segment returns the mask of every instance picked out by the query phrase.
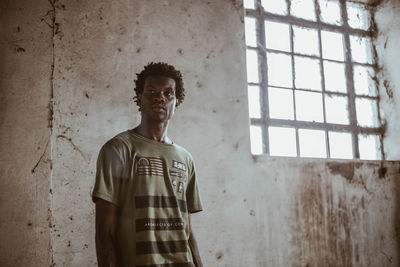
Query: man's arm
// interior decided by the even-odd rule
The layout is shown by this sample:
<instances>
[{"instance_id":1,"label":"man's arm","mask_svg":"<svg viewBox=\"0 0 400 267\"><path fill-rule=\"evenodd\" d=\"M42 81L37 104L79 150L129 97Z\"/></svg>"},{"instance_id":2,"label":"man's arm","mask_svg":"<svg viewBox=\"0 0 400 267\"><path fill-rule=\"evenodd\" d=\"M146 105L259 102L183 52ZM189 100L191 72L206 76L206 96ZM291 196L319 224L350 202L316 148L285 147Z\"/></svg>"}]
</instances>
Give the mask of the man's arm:
<instances>
[{"instance_id":1,"label":"man's arm","mask_svg":"<svg viewBox=\"0 0 400 267\"><path fill-rule=\"evenodd\" d=\"M201 262L200 254L198 249L197 242L194 236L191 225L191 221L190 214L188 214L189 228L190 233L189 240L188 239L189 244L192 254L195 266L198 267L203 267L202 260Z\"/></svg>"},{"instance_id":2,"label":"man's arm","mask_svg":"<svg viewBox=\"0 0 400 267\"><path fill-rule=\"evenodd\" d=\"M113 204L104 200L97 198L96 201L96 208L95 227L96 231L95 235L97 258L99 267L116 267L117 265L116 251L115 247L116 241L116 234L117 214L118 208Z\"/></svg>"}]
</instances>

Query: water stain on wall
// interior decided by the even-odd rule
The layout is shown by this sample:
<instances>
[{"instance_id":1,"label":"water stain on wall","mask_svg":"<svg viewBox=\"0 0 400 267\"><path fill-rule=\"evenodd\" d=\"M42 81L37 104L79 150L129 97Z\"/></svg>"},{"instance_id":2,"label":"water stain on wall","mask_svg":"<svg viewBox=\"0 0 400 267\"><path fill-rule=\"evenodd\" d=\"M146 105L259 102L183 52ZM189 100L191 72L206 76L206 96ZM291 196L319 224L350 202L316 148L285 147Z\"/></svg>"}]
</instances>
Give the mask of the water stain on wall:
<instances>
[{"instance_id":1,"label":"water stain on wall","mask_svg":"<svg viewBox=\"0 0 400 267\"><path fill-rule=\"evenodd\" d=\"M345 189L343 180L335 179L325 179L326 173L319 173L322 171L314 169L312 163L303 168L301 177L304 177L300 185L298 194L294 196L293 215L291 226L292 232L293 259L296 259L292 266L348 266L359 265L360 255L358 243L353 243L359 233L363 231L363 227L359 226L362 213L365 207L365 201L363 195L350 197ZM348 181L353 181L355 164L349 163L342 166L336 165L330 165L331 171L341 175ZM358 232L354 233L351 230L356 228Z\"/></svg>"}]
</instances>

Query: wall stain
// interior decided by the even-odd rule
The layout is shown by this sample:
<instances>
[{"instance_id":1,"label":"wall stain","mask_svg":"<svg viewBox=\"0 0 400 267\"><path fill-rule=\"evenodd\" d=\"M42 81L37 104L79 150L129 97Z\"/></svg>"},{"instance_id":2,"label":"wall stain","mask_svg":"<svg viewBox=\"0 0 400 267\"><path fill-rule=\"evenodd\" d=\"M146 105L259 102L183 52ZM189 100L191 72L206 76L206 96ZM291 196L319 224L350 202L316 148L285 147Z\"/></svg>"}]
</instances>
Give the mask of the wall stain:
<instances>
[{"instance_id":1,"label":"wall stain","mask_svg":"<svg viewBox=\"0 0 400 267\"><path fill-rule=\"evenodd\" d=\"M355 168L354 163L350 162L351 163L341 163L331 162L327 162L327 166L332 174L338 174L344 177L345 178L350 182L353 180L354 174L354 170Z\"/></svg>"},{"instance_id":2,"label":"wall stain","mask_svg":"<svg viewBox=\"0 0 400 267\"><path fill-rule=\"evenodd\" d=\"M239 143L238 142L233 146L235 150L238 150L239 146Z\"/></svg>"},{"instance_id":3,"label":"wall stain","mask_svg":"<svg viewBox=\"0 0 400 267\"><path fill-rule=\"evenodd\" d=\"M336 174L340 175L345 178L348 182L349 184L358 185L362 187L367 193L371 194L371 192L367 187L365 183L365 179L363 179L363 177L359 175L355 175L355 169L359 168L362 164L363 163L353 163L355 162L344 163L338 162L340 163L332 162L327 162L326 164L331 174Z\"/></svg>"},{"instance_id":4,"label":"wall stain","mask_svg":"<svg viewBox=\"0 0 400 267\"><path fill-rule=\"evenodd\" d=\"M388 80L384 80L383 84L387 95L388 95L389 99L393 99L394 94L393 91L390 86L390 82Z\"/></svg>"},{"instance_id":5,"label":"wall stain","mask_svg":"<svg viewBox=\"0 0 400 267\"><path fill-rule=\"evenodd\" d=\"M87 162L87 159L84 153L80 150L78 146L75 145L71 138L68 137L64 135L58 135L57 138L61 138L67 140L72 146L74 150L78 151L78 152Z\"/></svg>"},{"instance_id":6,"label":"wall stain","mask_svg":"<svg viewBox=\"0 0 400 267\"><path fill-rule=\"evenodd\" d=\"M19 54L17 53L23 53L27 51L24 49L24 48L17 45L14 47L14 48L15 53Z\"/></svg>"},{"instance_id":7,"label":"wall stain","mask_svg":"<svg viewBox=\"0 0 400 267\"><path fill-rule=\"evenodd\" d=\"M354 244L352 240L357 239L352 234L352 229L359 229L363 210L359 209L363 202L361 196L353 196L350 200L345 190L340 190L340 187L333 187L333 181L330 179L323 179L319 169L314 169L313 164L308 164L303 169L300 176L305 178L299 183L298 194L294 196L293 211L293 215L290 226L292 230L292 239L291 244L294 250L293 259L293 266L346 266L351 267L359 261L359 248ZM346 166L347 169L341 172L347 176L346 180L352 178L353 166ZM338 168L333 166L334 171L339 172ZM340 184L340 180L335 180Z\"/></svg>"},{"instance_id":8,"label":"wall stain","mask_svg":"<svg viewBox=\"0 0 400 267\"><path fill-rule=\"evenodd\" d=\"M384 167L384 164L382 160L380 168L379 167L378 172L379 178L385 178L385 177L387 173L387 169L388 168Z\"/></svg>"},{"instance_id":9,"label":"wall stain","mask_svg":"<svg viewBox=\"0 0 400 267\"><path fill-rule=\"evenodd\" d=\"M36 169L40 163L43 159L47 150L48 144L49 146L50 139L49 139L46 144L45 147L45 148L42 154L37 162L31 170L31 173L34 174Z\"/></svg>"}]
</instances>

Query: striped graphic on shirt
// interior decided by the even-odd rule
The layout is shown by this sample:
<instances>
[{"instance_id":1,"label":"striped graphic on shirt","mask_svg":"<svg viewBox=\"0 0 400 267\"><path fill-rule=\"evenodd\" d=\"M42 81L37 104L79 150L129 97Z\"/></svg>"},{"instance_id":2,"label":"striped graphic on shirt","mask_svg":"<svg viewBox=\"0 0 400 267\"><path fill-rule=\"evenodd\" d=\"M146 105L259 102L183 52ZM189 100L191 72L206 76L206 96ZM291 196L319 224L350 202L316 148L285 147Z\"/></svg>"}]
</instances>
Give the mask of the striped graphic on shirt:
<instances>
[{"instance_id":1,"label":"striped graphic on shirt","mask_svg":"<svg viewBox=\"0 0 400 267\"><path fill-rule=\"evenodd\" d=\"M159 253L159 254L166 253L171 253L186 252L187 250L187 241L185 240L178 240L176 241L159 241L137 242L136 245L136 255L148 254L152 254Z\"/></svg>"},{"instance_id":2,"label":"striped graphic on shirt","mask_svg":"<svg viewBox=\"0 0 400 267\"><path fill-rule=\"evenodd\" d=\"M187 212L187 206L186 201L178 199L174 196L136 196L135 199L135 207L138 208L151 208L149 207L156 208L178 208L183 212Z\"/></svg>"},{"instance_id":3,"label":"striped graphic on shirt","mask_svg":"<svg viewBox=\"0 0 400 267\"><path fill-rule=\"evenodd\" d=\"M149 157L139 157L137 161L137 174L140 175L147 175L164 176L164 167L163 162L161 158Z\"/></svg>"},{"instance_id":4,"label":"striped graphic on shirt","mask_svg":"<svg viewBox=\"0 0 400 267\"><path fill-rule=\"evenodd\" d=\"M160 264L144 265L136 265L136 267L195 267L195 265L191 263L187 262L189 263L176 263Z\"/></svg>"},{"instance_id":5,"label":"striped graphic on shirt","mask_svg":"<svg viewBox=\"0 0 400 267\"><path fill-rule=\"evenodd\" d=\"M142 219L137 219L136 222L136 232L144 231L165 230L165 231L170 230L180 230L184 229L184 223L182 219L180 218L159 218L155 219L151 218L146 218Z\"/></svg>"}]
</instances>

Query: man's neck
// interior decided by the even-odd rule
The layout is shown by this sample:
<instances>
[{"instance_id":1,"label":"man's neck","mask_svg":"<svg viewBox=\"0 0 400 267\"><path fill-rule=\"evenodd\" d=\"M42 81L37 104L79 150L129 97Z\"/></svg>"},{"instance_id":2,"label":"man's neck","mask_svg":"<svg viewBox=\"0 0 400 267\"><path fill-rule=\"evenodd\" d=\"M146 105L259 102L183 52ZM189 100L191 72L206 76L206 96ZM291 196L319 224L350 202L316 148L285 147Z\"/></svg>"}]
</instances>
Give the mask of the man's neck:
<instances>
[{"instance_id":1,"label":"man's neck","mask_svg":"<svg viewBox=\"0 0 400 267\"><path fill-rule=\"evenodd\" d=\"M145 123L142 121L140 125L135 128L134 127L134 132L142 136L155 141L163 143L171 144L172 142L168 137L167 135L168 123L152 123L154 124Z\"/></svg>"}]
</instances>

